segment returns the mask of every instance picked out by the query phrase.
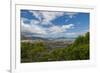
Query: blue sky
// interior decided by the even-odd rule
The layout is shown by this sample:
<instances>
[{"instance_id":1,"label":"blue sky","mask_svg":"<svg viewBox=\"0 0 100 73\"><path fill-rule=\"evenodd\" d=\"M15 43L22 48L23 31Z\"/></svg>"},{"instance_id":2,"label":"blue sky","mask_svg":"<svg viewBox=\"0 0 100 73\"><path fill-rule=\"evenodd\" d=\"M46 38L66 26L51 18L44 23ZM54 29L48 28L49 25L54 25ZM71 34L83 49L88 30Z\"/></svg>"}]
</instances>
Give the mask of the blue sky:
<instances>
[{"instance_id":1,"label":"blue sky","mask_svg":"<svg viewBox=\"0 0 100 73\"><path fill-rule=\"evenodd\" d=\"M84 35L85 33L89 31L89 13L75 12L68 12L58 11L60 12L54 11L49 11L33 10L22 10L20 11L21 23L21 34L23 34L25 36L31 37L33 36L44 37L48 38L49 37L55 38L60 37L76 37L80 35Z\"/></svg>"}]
</instances>

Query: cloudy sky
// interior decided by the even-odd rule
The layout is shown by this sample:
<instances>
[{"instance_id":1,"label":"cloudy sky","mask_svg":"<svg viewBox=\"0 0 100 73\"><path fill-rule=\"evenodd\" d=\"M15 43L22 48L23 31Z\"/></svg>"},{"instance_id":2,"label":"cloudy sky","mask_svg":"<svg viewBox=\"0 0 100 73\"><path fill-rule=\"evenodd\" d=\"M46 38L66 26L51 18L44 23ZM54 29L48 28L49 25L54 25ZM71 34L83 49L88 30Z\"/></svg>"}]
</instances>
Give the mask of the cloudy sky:
<instances>
[{"instance_id":1,"label":"cloudy sky","mask_svg":"<svg viewBox=\"0 0 100 73\"><path fill-rule=\"evenodd\" d=\"M72 12L67 12L59 11L61 12L52 11L48 11L32 10L22 10L20 11L21 15L20 13L21 17L20 15L21 21L21 34L25 36L32 37L30 36L46 37L46 38L53 37L51 38L57 37L55 38L60 37L78 37L76 36L82 35L87 32L89 31L89 13Z\"/></svg>"}]
</instances>

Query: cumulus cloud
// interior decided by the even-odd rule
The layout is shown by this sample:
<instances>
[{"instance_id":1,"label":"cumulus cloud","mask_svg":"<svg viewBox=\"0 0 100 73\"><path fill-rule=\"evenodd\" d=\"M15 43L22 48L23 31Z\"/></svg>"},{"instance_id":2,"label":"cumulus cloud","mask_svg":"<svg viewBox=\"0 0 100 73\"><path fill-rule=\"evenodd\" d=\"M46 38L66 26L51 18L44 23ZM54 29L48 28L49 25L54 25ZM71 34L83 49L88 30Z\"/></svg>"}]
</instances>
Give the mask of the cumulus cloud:
<instances>
[{"instance_id":1,"label":"cumulus cloud","mask_svg":"<svg viewBox=\"0 0 100 73\"><path fill-rule=\"evenodd\" d=\"M31 20L30 23L30 25L38 25L40 22L41 21L35 20Z\"/></svg>"},{"instance_id":2,"label":"cumulus cloud","mask_svg":"<svg viewBox=\"0 0 100 73\"><path fill-rule=\"evenodd\" d=\"M52 20L53 20L58 17L63 15L65 13L61 12L41 12L42 16L43 14L43 19L42 24L52 24L51 21Z\"/></svg>"},{"instance_id":3,"label":"cumulus cloud","mask_svg":"<svg viewBox=\"0 0 100 73\"><path fill-rule=\"evenodd\" d=\"M62 28L65 29L69 29L74 27L74 24L69 24L67 25L63 25Z\"/></svg>"},{"instance_id":4,"label":"cumulus cloud","mask_svg":"<svg viewBox=\"0 0 100 73\"><path fill-rule=\"evenodd\" d=\"M57 12L43 11L34 11L30 10L29 13L30 11L33 15L34 16L38 19L34 19L30 20L30 23L25 23L23 22L29 20L26 18L21 18L21 32L23 33L24 32L31 33L31 35L38 36L43 36L41 37L48 36L61 36L58 34L67 35L75 35L75 33L67 33L67 30L71 29L76 25L72 24L68 24L58 25L60 24L56 25L58 24L52 24L54 23L50 22L58 17L63 16L65 15L65 12ZM75 13L70 12L72 13L68 12L66 12L66 15L67 15L71 18L75 17L73 16L77 14ZM47 25L48 27L44 27L43 25ZM67 21L70 19L65 20ZM48 26L49 24L50 26ZM28 36L30 36L29 34Z\"/></svg>"},{"instance_id":5,"label":"cumulus cloud","mask_svg":"<svg viewBox=\"0 0 100 73\"><path fill-rule=\"evenodd\" d=\"M60 33L64 31L63 29L58 26L53 26L49 28L50 33Z\"/></svg>"},{"instance_id":6,"label":"cumulus cloud","mask_svg":"<svg viewBox=\"0 0 100 73\"><path fill-rule=\"evenodd\" d=\"M41 25L52 25L51 21L57 18L58 17L65 15L69 16L69 18L71 18L75 17L75 15L79 13L75 12L54 12L50 11L52 12L48 11L38 11L30 10L29 13L30 11L33 15L34 16L40 21L37 22L41 22ZM66 21L68 21L67 19Z\"/></svg>"},{"instance_id":7,"label":"cumulus cloud","mask_svg":"<svg viewBox=\"0 0 100 73\"><path fill-rule=\"evenodd\" d=\"M55 25L49 28L49 31L52 33L59 33L67 31L69 29L73 28L74 26L74 24L66 24L68 25L56 26Z\"/></svg>"},{"instance_id":8,"label":"cumulus cloud","mask_svg":"<svg viewBox=\"0 0 100 73\"><path fill-rule=\"evenodd\" d=\"M66 12L65 14L69 16L69 18L71 18L75 17L75 15L79 13L76 12Z\"/></svg>"},{"instance_id":9,"label":"cumulus cloud","mask_svg":"<svg viewBox=\"0 0 100 73\"><path fill-rule=\"evenodd\" d=\"M46 30L45 32L44 28L42 28L42 27L35 24L32 24L32 21L31 24L27 24L23 23L23 19L21 22L21 31L24 32L34 33L41 34L46 34Z\"/></svg>"},{"instance_id":10,"label":"cumulus cloud","mask_svg":"<svg viewBox=\"0 0 100 73\"><path fill-rule=\"evenodd\" d=\"M24 21L24 19L21 19L21 29L22 33L25 32L36 34L40 34L38 35L42 34L40 35L46 35L44 36L51 34L57 34L62 33L68 30L69 29L73 28L74 26L74 24L69 24L60 26L54 25L50 27L46 28L47 27L43 27L39 25L38 24L37 26L38 22L34 20L32 20L30 24L26 24L22 21Z\"/></svg>"},{"instance_id":11,"label":"cumulus cloud","mask_svg":"<svg viewBox=\"0 0 100 73\"><path fill-rule=\"evenodd\" d=\"M56 12L44 11L31 11L29 12L33 13L33 15L41 21L41 25L52 25L51 20L52 20L60 16L64 15L64 12Z\"/></svg>"},{"instance_id":12,"label":"cumulus cloud","mask_svg":"<svg viewBox=\"0 0 100 73\"><path fill-rule=\"evenodd\" d=\"M42 18L41 15L40 11L34 11L30 10L29 13L30 11L33 15L34 16L39 19L40 22Z\"/></svg>"}]
</instances>

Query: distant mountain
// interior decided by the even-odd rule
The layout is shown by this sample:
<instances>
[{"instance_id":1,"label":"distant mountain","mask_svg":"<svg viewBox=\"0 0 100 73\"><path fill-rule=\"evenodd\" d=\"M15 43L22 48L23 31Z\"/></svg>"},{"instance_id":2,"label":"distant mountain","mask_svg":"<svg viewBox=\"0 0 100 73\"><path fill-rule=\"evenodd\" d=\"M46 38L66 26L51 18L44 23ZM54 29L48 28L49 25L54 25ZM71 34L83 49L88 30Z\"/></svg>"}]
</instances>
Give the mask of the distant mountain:
<instances>
[{"instance_id":1,"label":"distant mountain","mask_svg":"<svg viewBox=\"0 0 100 73\"><path fill-rule=\"evenodd\" d=\"M21 35L21 40L32 40L32 37L27 37L23 35Z\"/></svg>"},{"instance_id":2,"label":"distant mountain","mask_svg":"<svg viewBox=\"0 0 100 73\"><path fill-rule=\"evenodd\" d=\"M75 37L52 37L54 38L50 37L53 39L75 39Z\"/></svg>"},{"instance_id":3,"label":"distant mountain","mask_svg":"<svg viewBox=\"0 0 100 73\"><path fill-rule=\"evenodd\" d=\"M33 35L32 40L49 40L46 38L40 37L36 37L34 36Z\"/></svg>"},{"instance_id":4,"label":"distant mountain","mask_svg":"<svg viewBox=\"0 0 100 73\"><path fill-rule=\"evenodd\" d=\"M71 39L71 40L76 38L70 37L60 37L54 38L50 37L52 38L48 37L50 38L43 37L39 37L35 36L29 37L27 35L27 37L23 35L21 35L21 40L67 40Z\"/></svg>"},{"instance_id":5,"label":"distant mountain","mask_svg":"<svg viewBox=\"0 0 100 73\"><path fill-rule=\"evenodd\" d=\"M27 37L23 35L21 35L21 40L49 40L46 38L38 37L34 36L30 37Z\"/></svg>"}]
</instances>

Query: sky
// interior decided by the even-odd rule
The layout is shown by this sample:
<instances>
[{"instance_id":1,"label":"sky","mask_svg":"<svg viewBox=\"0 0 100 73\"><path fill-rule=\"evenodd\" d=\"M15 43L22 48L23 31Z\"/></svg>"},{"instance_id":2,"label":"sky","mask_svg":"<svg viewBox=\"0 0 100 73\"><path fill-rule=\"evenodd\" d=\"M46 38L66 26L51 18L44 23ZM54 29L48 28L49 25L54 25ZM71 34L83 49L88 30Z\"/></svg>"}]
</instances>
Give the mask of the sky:
<instances>
[{"instance_id":1,"label":"sky","mask_svg":"<svg viewBox=\"0 0 100 73\"><path fill-rule=\"evenodd\" d=\"M83 35L87 32L89 31L89 13L77 12L71 12L57 11L59 12L55 11L51 11L35 10L29 10L25 9L27 10L23 9L25 10L22 9L20 12L21 29L21 34L27 37L31 37L33 36L40 37L51 38L66 37L74 37L72 38L79 36L79 35Z\"/></svg>"}]
</instances>

